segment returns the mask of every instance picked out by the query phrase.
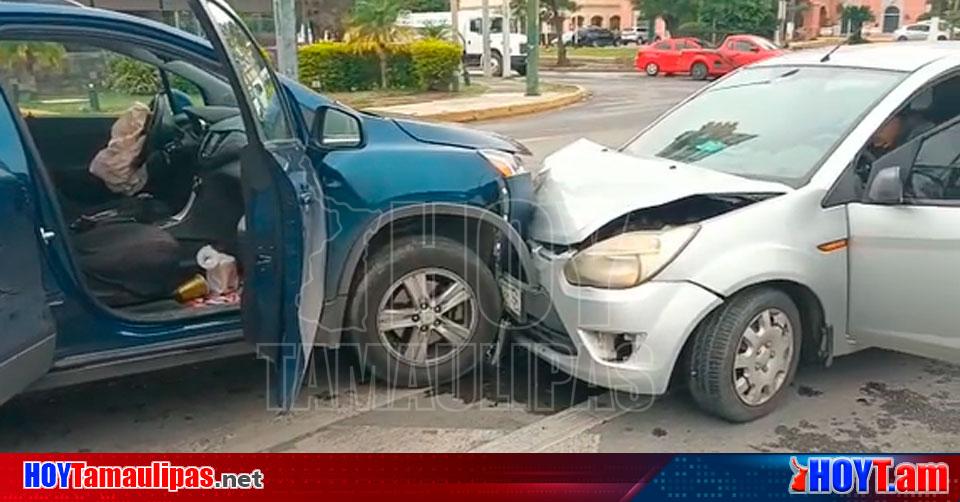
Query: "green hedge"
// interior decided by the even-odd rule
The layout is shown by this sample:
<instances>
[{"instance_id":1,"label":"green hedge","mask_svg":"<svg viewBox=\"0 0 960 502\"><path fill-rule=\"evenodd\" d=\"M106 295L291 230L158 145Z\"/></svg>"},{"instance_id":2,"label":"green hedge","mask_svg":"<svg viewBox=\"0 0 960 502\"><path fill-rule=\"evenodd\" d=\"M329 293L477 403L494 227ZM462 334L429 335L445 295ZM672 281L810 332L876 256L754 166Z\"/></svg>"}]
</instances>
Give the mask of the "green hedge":
<instances>
[{"instance_id":1,"label":"green hedge","mask_svg":"<svg viewBox=\"0 0 960 502\"><path fill-rule=\"evenodd\" d=\"M370 90L379 86L378 56L371 50L358 51L353 45L337 42L324 42L300 48L299 52L300 78L301 82L318 90L333 92ZM460 45L438 40L420 40L407 44L398 44L390 47L388 54L388 84L389 88L412 89L445 89L457 71L461 52Z\"/></svg>"}]
</instances>

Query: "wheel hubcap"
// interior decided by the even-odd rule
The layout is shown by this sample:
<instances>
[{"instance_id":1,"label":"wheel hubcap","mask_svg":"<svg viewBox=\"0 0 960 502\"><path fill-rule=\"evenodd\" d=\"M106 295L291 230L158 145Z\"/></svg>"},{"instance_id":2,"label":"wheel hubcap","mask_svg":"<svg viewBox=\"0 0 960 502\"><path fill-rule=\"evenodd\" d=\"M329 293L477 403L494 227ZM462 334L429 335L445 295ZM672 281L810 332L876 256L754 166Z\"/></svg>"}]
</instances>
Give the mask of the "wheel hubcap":
<instances>
[{"instance_id":1,"label":"wheel hubcap","mask_svg":"<svg viewBox=\"0 0 960 502\"><path fill-rule=\"evenodd\" d=\"M651 75L656 73L658 69L657 66L652 63L648 64L646 68L646 72Z\"/></svg>"},{"instance_id":2,"label":"wheel hubcap","mask_svg":"<svg viewBox=\"0 0 960 502\"><path fill-rule=\"evenodd\" d=\"M783 311L775 308L769 308L756 315L748 324L740 339L734 365L733 381L739 400L750 406L758 406L767 402L778 392L785 382L793 359L794 331L789 318Z\"/></svg>"},{"instance_id":3,"label":"wheel hubcap","mask_svg":"<svg viewBox=\"0 0 960 502\"><path fill-rule=\"evenodd\" d=\"M478 321L478 307L474 292L464 280L450 271L436 268L427 268L409 273L392 284L382 298L378 312L377 327L381 340L394 356L410 364L419 365L436 364L452 357L471 339Z\"/></svg>"}]
</instances>

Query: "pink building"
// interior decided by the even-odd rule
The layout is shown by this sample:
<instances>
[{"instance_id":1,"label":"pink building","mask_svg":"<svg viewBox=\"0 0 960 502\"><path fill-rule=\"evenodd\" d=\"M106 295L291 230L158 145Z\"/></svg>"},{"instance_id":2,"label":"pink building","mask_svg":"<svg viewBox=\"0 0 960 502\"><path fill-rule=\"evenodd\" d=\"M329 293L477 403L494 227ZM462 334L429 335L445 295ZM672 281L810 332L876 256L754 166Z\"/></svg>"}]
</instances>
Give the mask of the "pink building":
<instances>
[{"instance_id":1,"label":"pink building","mask_svg":"<svg viewBox=\"0 0 960 502\"><path fill-rule=\"evenodd\" d=\"M628 0L577 0L578 10L570 15L567 24L569 31L581 27L591 25L617 30L625 28L634 27L636 22L634 8L632 2Z\"/></svg>"},{"instance_id":2,"label":"pink building","mask_svg":"<svg viewBox=\"0 0 960 502\"><path fill-rule=\"evenodd\" d=\"M841 14L844 5L866 6L874 13L875 21L864 26L865 32L872 34L891 33L901 26L916 22L918 17L928 10L927 0L798 0L799 7L794 18L794 26L798 37L807 39L822 35L839 35L848 31Z\"/></svg>"}]
</instances>

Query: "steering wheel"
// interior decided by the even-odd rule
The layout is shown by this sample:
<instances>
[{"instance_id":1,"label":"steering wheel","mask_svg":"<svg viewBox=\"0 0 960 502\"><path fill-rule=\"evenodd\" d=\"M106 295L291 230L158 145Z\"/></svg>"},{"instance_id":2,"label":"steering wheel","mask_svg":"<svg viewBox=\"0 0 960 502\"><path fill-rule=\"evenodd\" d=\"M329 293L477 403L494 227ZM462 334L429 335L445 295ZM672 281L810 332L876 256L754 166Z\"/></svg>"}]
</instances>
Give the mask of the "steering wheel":
<instances>
[{"instance_id":1,"label":"steering wheel","mask_svg":"<svg viewBox=\"0 0 960 502\"><path fill-rule=\"evenodd\" d=\"M171 116L171 112L168 98L166 93L162 92L155 95L151 102L150 122L146 131L146 136L143 156L145 160L153 151L163 149L168 139L168 117Z\"/></svg>"}]
</instances>

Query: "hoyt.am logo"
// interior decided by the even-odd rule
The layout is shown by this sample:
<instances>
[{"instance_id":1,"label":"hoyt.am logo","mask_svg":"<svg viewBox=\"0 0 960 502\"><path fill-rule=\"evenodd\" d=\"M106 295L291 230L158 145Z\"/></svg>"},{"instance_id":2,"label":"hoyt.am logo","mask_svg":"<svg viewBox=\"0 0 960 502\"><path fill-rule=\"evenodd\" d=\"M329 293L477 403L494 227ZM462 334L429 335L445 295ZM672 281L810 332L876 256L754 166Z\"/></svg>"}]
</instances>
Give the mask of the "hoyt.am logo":
<instances>
[{"instance_id":1,"label":"hoyt.am logo","mask_svg":"<svg viewBox=\"0 0 960 502\"><path fill-rule=\"evenodd\" d=\"M891 457L837 457L808 457L803 464L795 457L791 457L791 467L793 474L789 488L791 493L814 494L921 494L948 494L950 480L949 465L941 462L897 462Z\"/></svg>"}]
</instances>

